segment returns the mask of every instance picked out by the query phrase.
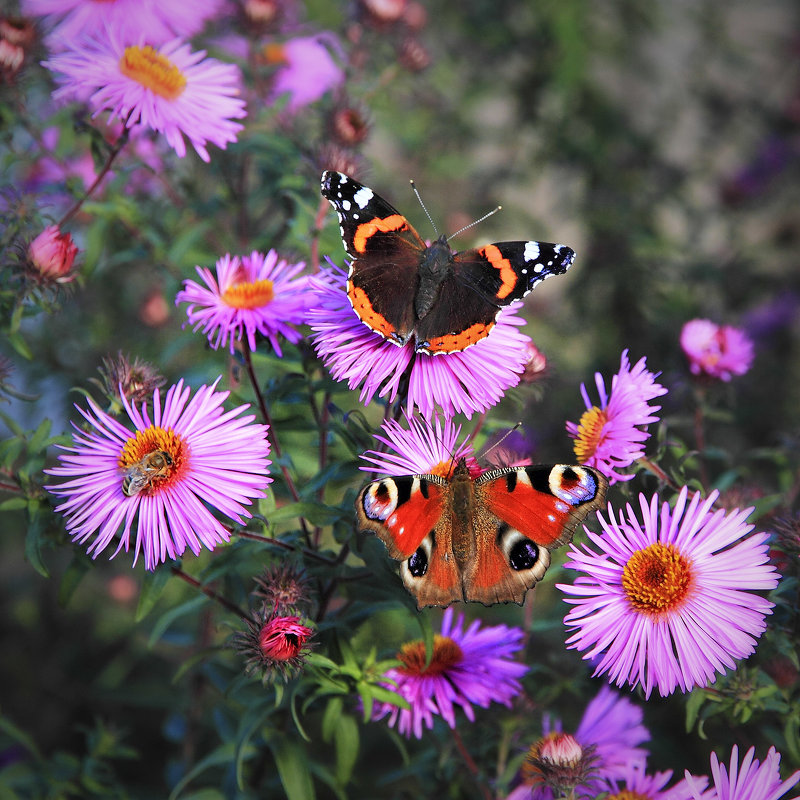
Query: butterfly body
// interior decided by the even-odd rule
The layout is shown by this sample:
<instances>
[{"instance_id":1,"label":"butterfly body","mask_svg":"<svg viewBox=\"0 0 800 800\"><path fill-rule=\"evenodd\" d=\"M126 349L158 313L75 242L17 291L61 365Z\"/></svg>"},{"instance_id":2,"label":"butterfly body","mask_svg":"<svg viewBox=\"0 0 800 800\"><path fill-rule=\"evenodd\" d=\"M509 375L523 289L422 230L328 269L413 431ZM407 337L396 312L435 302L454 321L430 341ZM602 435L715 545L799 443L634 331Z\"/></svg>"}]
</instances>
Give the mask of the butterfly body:
<instances>
[{"instance_id":1,"label":"butterfly body","mask_svg":"<svg viewBox=\"0 0 800 800\"><path fill-rule=\"evenodd\" d=\"M388 477L371 482L359 494L356 507L360 529L376 534L384 543L391 557L401 562L400 573L404 585L414 595L420 608L431 605L446 606L457 600L476 601L489 605L500 602L523 602L526 591L540 581L550 563L550 551L570 541L577 525L604 502L607 482L600 473L585 466L549 465L493 469L474 478L462 459L449 479L434 474Z\"/></svg>"},{"instance_id":2,"label":"butterfly body","mask_svg":"<svg viewBox=\"0 0 800 800\"><path fill-rule=\"evenodd\" d=\"M404 346L412 340L416 351L436 355L461 351L488 336L501 310L515 300L520 300L540 282L551 275L564 273L574 261L574 251L564 245L533 241L501 242L455 253L444 236L427 245L407 219L374 191L341 173L326 170L322 175L321 192L337 212L343 244L351 261L347 285L347 295L357 315L365 325L395 345Z\"/></svg>"}]
</instances>

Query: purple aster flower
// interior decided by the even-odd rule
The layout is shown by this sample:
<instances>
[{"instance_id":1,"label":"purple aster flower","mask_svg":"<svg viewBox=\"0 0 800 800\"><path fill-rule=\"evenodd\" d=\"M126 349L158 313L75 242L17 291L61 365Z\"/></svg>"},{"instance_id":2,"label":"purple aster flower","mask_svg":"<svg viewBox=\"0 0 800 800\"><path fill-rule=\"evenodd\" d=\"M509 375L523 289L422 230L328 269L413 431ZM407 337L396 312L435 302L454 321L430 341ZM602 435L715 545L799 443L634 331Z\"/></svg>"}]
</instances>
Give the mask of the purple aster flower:
<instances>
[{"instance_id":1,"label":"purple aster flower","mask_svg":"<svg viewBox=\"0 0 800 800\"><path fill-rule=\"evenodd\" d=\"M691 792L685 780L680 781L670 788L665 788L672 776L672 770L650 774L646 773L644 762L631 762L626 767L623 774L619 777L611 780L605 780L600 788L608 792L605 800L693 800Z\"/></svg>"},{"instance_id":2,"label":"purple aster flower","mask_svg":"<svg viewBox=\"0 0 800 800\"><path fill-rule=\"evenodd\" d=\"M346 294L347 272L331 263L311 280L318 296L308 315L314 334L315 348L334 378L347 381L350 390L361 386L360 399L366 406L376 393L395 401L401 379L408 372L407 408L418 407L423 416L430 417L438 404L446 417L461 413L470 418L474 413L484 411L501 400L506 390L518 384L527 362L529 338L517 330L525 321L514 313L521 304L512 304L502 312L490 335L463 351L436 355L415 352L413 341L400 348L364 325L351 306Z\"/></svg>"},{"instance_id":3,"label":"purple aster flower","mask_svg":"<svg viewBox=\"0 0 800 800\"><path fill-rule=\"evenodd\" d=\"M209 512L208 505L241 524L250 515L245 506L265 495L270 460L266 426L253 423L254 415L241 416L247 404L226 412L221 407L229 393L216 391L216 385L201 387L190 400L190 389L181 381L169 389L162 405L159 389L154 390L151 414L144 403L140 409L123 396L122 402L135 430L126 427L89 400L89 410L77 408L91 427L88 433L76 428L72 446L65 446L60 465L46 472L69 479L47 489L64 500L55 509L66 517L66 529L76 542L83 543L94 537L88 549L93 558L103 551L120 531L119 542L111 558L123 548L128 552L135 525L135 561L143 549L146 569L153 569L158 563L179 557L187 547L197 556L203 546L211 550L217 543L229 540L229 531Z\"/></svg>"},{"instance_id":4,"label":"purple aster flower","mask_svg":"<svg viewBox=\"0 0 800 800\"><path fill-rule=\"evenodd\" d=\"M719 326L709 320L696 319L688 322L683 326L680 336L680 344L689 361L690 371L695 375L701 375L726 381L730 381L733 375L743 375L750 369L754 356L753 343L743 331L731 326Z\"/></svg>"},{"instance_id":5,"label":"purple aster flower","mask_svg":"<svg viewBox=\"0 0 800 800\"><path fill-rule=\"evenodd\" d=\"M690 797L696 800L778 800L800 781L800 770L796 771L785 781L781 781L779 768L781 755L771 746L763 764L754 758L755 747L751 747L745 755L740 766L738 762L738 747L733 745L729 770L720 763L715 753L711 754L711 767L713 787L709 792L702 792L707 782L705 778L696 778L686 771L686 782L691 792ZM678 800L670 797L667 800ZM797 796L792 800L798 800Z\"/></svg>"},{"instance_id":6,"label":"purple aster flower","mask_svg":"<svg viewBox=\"0 0 800 800\"><path fill-rule=\"evenodd\" d=\"M256 332L268 338L275 352L281 357L279 334L294 344L301 339L301 334L291 326L305 322L306 293L308 288L307 279L297 277L304 267L304 262L290 264L280 258L274 249L265 255L256 251L241 257L227 254L216 262L216 278L209 269L197 265L196 269L206 286L191 280L184 280L184 289L177 293L175 303L188 302L187 315L195 330L202 328L213 348L227 345L233 354L235 341L240 341L245 334L250 352L256 351Z\"/></svg>"},{"instance_id":7,"label":"purple aster flower","mask_svg":"<svg viewBox=\"0 0 800 800\"><path fill-rule=\"evenodd\" d=\"M460 706L471 723L475 719L473 705L485 708L494 702L510 706L512 698L521 691L520 677L528 671L528 667L513 660L513 655L522 648L524 635L520 628L501 625L481 628L479 620L474 621L463 631L463 614L453 623L453 610L448 608L443 614L441 632L435 636L432 658L427 664L425 643L421 640L405 643L397 656L403 666L390 669L385 675L387 686L409 702L410 708L402 709L389 703L376 703L373 709L373 720L389 716L388 724L407 737L422 738L423 726L432 729L435 716L441 716L451 728L456 728L455 707Z\"/></svg>"},{"instance_id":8,"label":"purple aster flower","mask_svg":"<svg viewBox=\"0 0 800 800\"><path fill-rule=\"evenodd\" d=\"M103 0L99 2L87 2L83 0L22 0L21 9L25 15L47 17L49 22L60 20L48 38L48 44L54 49L71 48L75 40L86 35L96 35L105 36L107 31L125 31L135 39L143 36L149 44L158 45L178 36L187 38L198 32L207 20L217 14L222 8L224 0L194 0L190 3L180 0Z\"/></svg>"},{"instance_id":9,"label":"purple aster flower","mask_svg":"<svg viewBox=\"0 0 800 800\"><path fill-rule=\"evenodd\" d=\"M468 441L456 444L462 427L454 424L448 417L443 422L434 414L433 424L419 417L406 417L408 427L403 427L398 421L386 420L382 425L384 435L375 435L376 439L388 448L387 452L368 450L360 456L363 460L370 462L371 466L361 466L362 470L393 476L412 474L436 474L446 477L451 476L454 466L463 458L467 460L471 472L479 473L480 469Z\"/></svg>"},{"instance_id":10,"label":"purple aster flower","mask_svg":"<svg viewBox=\"0 0 800 800\"><path fill-rule=\"evenodd\" d=\"M178 38L157 48L109 29L104 35L76 40L69 51L54 56L43 64L56 74L61 87L52 95L57 99L67 97L87 100L96 115L104 110L110 111L110 119L119 118L130 127L140 123L164 135L172 148L183 158L186 151L183 136L187 137L203 160L210 161L205 145L210 142L223 149L236 138L243 126L234 120L246 116L245 103L239 96L239 72L236 66L205 57L205 51L194 52Z\"/></svg>"},{"instance_id":11,"label":"purple aster flower","mask_svg":"<svg viewBox=\"0 0 800 800\"><path fill-rule=\"evenodd\" d=\"M274 76L269 102L274 102L285 94L289 95L287 110L293 112L317 100L328 91L344 83L344 71L334 60L331 54L332 50L341 56L341 50L338 40L330 33L292 39L282 44L272 43L263 48L266 62L281 65Z\"/></svg>"},{"instance_id":12,"label":"purple aster flower","mask_svg":"<svg viewBox=\"0 0 800 800\"><path fill-rule=\"evenodd\" d=\"M582 748L590 753L592 770L591 777L577 789L576 798L592 800L603 790L608 782L624 779L632 765L644 765L648 753L638 745L650 739L649 733L642 723L643 715L641 708L605 685L587 706L573 738ZM522 783L508 796L509 800L553 800L553 791L537 781L535 771L528 770L523 762ZM549 717L545 717L543 724L544 739L562 731L561 720L551 721ZM532 750L537 749L538 742L532 746Z\"/></svg>"},{"instance_id":13,"label":"purple aster flower","mask_svg":"<svg viewBox=\"0 0 800 800\"><path fill-rule=\"evenodd\" d=\"M581 393L587 409L578 423L566 422L568 435L575 440L574 451L579 462L596 468L608 477L611 483L630 480L633 476L617 472L645 454L643 444L651 435L645 430L648 424L659 420L655 414L661 407L648 404L652 399L667 393L666 389L655 381L657 375L647 370L644 356L631 369L628 358L628 351L624 350L621 357L620 370L612 379L610 392L606 391L604 380L600 373L595 373L595 380L600 398L600 406L591 404L585 385L581 383Z\"/></svg>"},{"instance_id":14,"label":"purple aster flower","mask_svg":"<svg viewBox=\"0 0 800 800\"><path fill-rule=\"evenodd\" d=\"M713 492L704 502L698 492L687 503L688 489L683 487L672 510L666 501L660 508L657 494L649 501L640 493L641 524L631 506L617 517L609 506L607 522L601 511L597 514L604 533L586 532L597 549L572 547L566 567L586 573L572 585L558 584L574 608L566 615L565 624L576 631L566 644L585 652L583 657L597 662L595 675L605 673L617 686L642 684L647 697L656 686L663 697L680 688L683 692L715 680L715 673L735 666L735 661L751 654L774 604L754 592L775 588L779 577L768 561L767 533L760 533L744 538L753 527L745 522L751 510L711 511L719 492Z\"/></svg>"}]
</instances>

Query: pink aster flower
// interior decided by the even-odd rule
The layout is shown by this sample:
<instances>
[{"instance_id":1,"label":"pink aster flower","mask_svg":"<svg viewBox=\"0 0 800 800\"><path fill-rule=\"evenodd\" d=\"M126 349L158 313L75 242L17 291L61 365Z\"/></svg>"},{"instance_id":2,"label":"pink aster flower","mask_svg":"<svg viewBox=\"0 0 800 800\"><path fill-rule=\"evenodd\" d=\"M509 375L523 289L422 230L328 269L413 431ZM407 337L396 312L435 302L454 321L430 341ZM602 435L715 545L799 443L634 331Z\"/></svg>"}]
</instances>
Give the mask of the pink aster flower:
<instances>
[{"instance_id":1,"label":"pink aster flower","mask_svg":"<svg viewBox=\"0 0 800 800\"><path fill-rule=\"evenodd\" d=\"M159 389L154 390L151 413L144 403L140 409L123 397L122 402L134 429L124 426L89 400L89 410L77 408L91 427L88 433L76 428L72 442L59 457L62 464L46 471L67 481L47 488L63 500L55 509L65 516L67 531L78 544L94 539L88 549L93 558L105 549L119 533L119 541L112 557L122 549L129 550L131 535L135 534L135 561L143 550L146 569L153 569L158 563L179 557L187 547L197 556L203 546L211 550L217 543L229 540L230 532L209 512L208 505L241 524L250 514L246 507L256 498L264 498L268 478L269 452L266 426L253 423L254 415L241 416L247 405L225 412L221 406L230 393L215 391L216 384L201 387L190 400L190 389L181 381L169 389L162 404Z\"/></svg>"},{"instance_id":2,"label":"pink aster flower","mask_svg":"<svg viewBox=\"0 0 800 800\"><path fill-rule=\"evenodd\" d=\"M743 375L750 369L754 356L754 349L752 341L743 331L731 326L719 326L709 320L696 319L688 322L683 326L680 337L680 344L689 361L692 374L730 381L733 375Z\"/></svg>"},{"instance_id":3,"label":"pink aster flower","mask_svg":"<svg viewBox=\"0 0 800 800\"><path fill-rule=\"evenodd\" d=\"M624 770L624 774L612 780L604 780L599 788L608 792L605 800L674 800L693 800L690 788L684 779L669 788L665 788L672 776L672 770L652 774L647 773L643 762L628 763ZM701 800L712 800L709 796Z\"/></svg>"},{"instance_id":4,"label":"pink aster flower","mask_svg":"<svg viewBox=\"0 0 800 800\"><path fill-rule=\"evenodd\" d=\"M234 120L246 116L245 103L239 96L239 72L236 66L205 57L205 51L194 52L178 38L156 48L109 29L104 35L77 40L69 51L54 56L43 64L54 72L61 87L52 95L57 99L68 97L87 100L96 115L105 110L110 111L110 119L119 118L129 127L140 123L164 135L172 148L182 157L186 154L185 135L205 162L211 160L205 146L208 141L223 149L236 138L243 126Z\"/></svg>"},{"instance_id":5,"label":"pink aster flower","mask_svg":"<svg viewBox=\"0 0 800 800\"><path fill-rule=\"evenodd\" d=\"M666 389L655 381L657 375L647 370L644 356L631 369L628 358L628 350L622 352L619 372L612 377L610 393L606 391L604 379L599 373L595 373L595 381L600 398L600 406L591 403L585 385L581 383L581 392L586 409L578 423L566 422L567 434L575 440L574 450L579 463L595 467L608 477L611 483L630 480L633 476L617 472L644 455L644 443L650 436L645 427L659 419L655 414L661 407L650 405L650 400L667 393Z\"/></svg>"},{"instance_id":6,"label":"pink aster flower","mask_svg":"<svg viewBox=\"0 0 800 800\"><path fill-rule=\"evenodd\" d=\"M256 351L256 333L268 338L278 356L282 355L279 340L281 335L294 344L303 337L292 325L305 322L306 293L308 289L307 279L297 277L304 267L304 261L292 265L280 258L275 250L271 250L265 255L256 251L241 257L227 254L216 262L216 278L209 269L197 265L196 269L205 286L191 280L184 280L184 288L176 296L176 304L183 302L189 303L187 310L189 322L206 334L212 347L227 346L233 354L235 341L240 341L245 334L250 352Z\"/></svg>"},{"instance_id":7,"label":"pink aster flower","mask_svg":"<svg viewBox=\"0 0 800 800\"><path fill-rule=\"evenodd\" d=\"M25 15L46 17L49 23L58 22L48 38L48 44L55 49L73 46L74 41L82 36L103 35L109 30L125 31L136 40L142 35L150 45L158 45L176 37L188 38L198 32L207 20L217 14L224 4L224 0L192 0L191 4L182 0L53 0L22 0L21 9Z\"/></svg>"},{"instance_id":8,"label":"pink aster flower","mask_svg":"<svg viewBox=\"0 0 800 800\"><path fill-rule=\"evenodd\" d=\"M500 625L481 628L479 620L474 621L463 631L464 618L461 614L454 623L452 609L448 608L443 614L441 632L435 636L432 658L427 664L425 643L421 640L405 643L397 655L403 666L390 669L385 675L387 686L409 702L410 708L402 709L389 703L376 703L373 709L373 720L389 716L388 723L406 737L422 738L423 726L432 729L435 716L441 716L451 728L456 728L455 707L460 706L471 723L475 719L473 704L486 709L492 702L510 706L512 699L522 690L518 679L528 671L528 667L513 660L513 655L522 648L524 635L522 629Z\"/></svg>"},{"instance_id":9,"label":"pink aster flower","mask_svg":"<svg viewBox=\"0 0 800 800\"><path fill-rule=\"evenodd\" d=\"M362 470L393 476L412 474L437 474L450 477L453 468L462 458L466 459L472 471L480 471L468 440L458 444L461 427L448 418L442 422L438 416L434 416L433 424L419 417L407 417L408 428L396 421L387 419L382 425L383 434L374 437L387 448L386 452L370 450L360 456L372 466L361 466Z\"/></svg>"},{"instance_id":10,"label":"pink aster flower","mask_svg":"<svg viewBox=\"0 0 800 800\"><path fill-rule=\"evenodd\" d=\"M331 55L332 50L341 55L338 40L330 33L292 39L282 44L273 43L264 48L264 57L268 63L281 65L274 76L269 102L273 102L285 94L289 95L287 110L293 112L317 100L328 91L344 83L344 72Z\"/></svg>"},{"instance_id":11,"label":"pink aster flower","mask_svg":"<svg viewBox=\"0 0 800 800\"><path fill-rule=\"evenodd\" d=\"M617 686L642 684L647 697L656 686L663 697L680 688L684 693L715 680L715 673L735 667L735 661L751 654L774 604L754 592L775 588L779 577L768 561L768 534L760 533L744 538L754 528L745 522L751 510L711 511L719 492L713 492L704 502L698 492L687 502L688 488L682 488L673 510L655 494L649 502L640 493L641 524L631 506L617 517L609 505L608 520L599 512L602 535L586 530L590 541L598 550L572 545L567 568L586 572L571 585L558 584L574 608L566 615L565 624L576 632L567 641L568 646L585 652L583 657L598 663L594 675L606 673Z\"/></svg>"},{"instance_id":12,"label":"pink aster flower","mask_svg":"<svg viewBox=\"0 0 800 800\"><path fill-rule=\"evenodd\" d=\"M69 233L62 233L57 225L52 225L47 227L37 236L32 240L28 247L28 259L30 272L36 275L40 281L48 283L68 283L75 279L73 264L78 251Z\"/></svg>"},{"instance_id":13,"label":"pink aster flower","mask_svg":"<svg viewBox=\"0 0 800 800\"><path fill-rule=\"evenodd\" d=\"M368 328L358 317L347 299L345 271L332 263L311 280L316 292L316 302L309 310L309 323L315 332L314 343L317 352L335 379L347 382L350 390L361 386L360 400L366 405L377 394L394 402L402 378L408 372L407 408L412 409L415 405L426 418L439 406L446 417L461 413L470 418L474 413L484 411L501 400L507 389L517 385L527 363L529 338L516 329L526 322L515 313L520 304L512 304L503 311L490 335L462 352L434 355L415 353L413 341L400 348Z\"/></svg>"},{"instance_id":14,"label":"pink aster flower","mask_svg":"<svg viewBox=\"0 0 800 800\"><path fill-rule=\"evenodd\" d=\"M651 737L643 724L643 713L641 708L608 687L603 687L588 705L573 737L591 760L591 774L576 791L576 798L583 800L592 800L605 788L609 781L621 780L627 775L631 765L644 765L648 752L639 746ZM553 800L553 791L539 781L535 770L531 770L523 763L521 774L522 783L509 794L507 800ZM543 739L562 731L561 720L551 721L549 717L545 717L543 727ZM540 752L539 741L532 745L531 752Z\"/></svg>"},{"instance_id":15,"label":"pink aster flower","mask_svg":"<svg viewBox=\"0 0 800 800\"><path fill-rule=\"evenodd\" d=\"M686 780L694 800L778 800L800 781L800 770L796 771L782 782L779 769L781 755L772 746L769 750L767 756L763 763L754 758L755 747L750 747L740 765L738 761L738 747L733 745L729 770L720 763L715 753L711 754L711 767L713 786L709 792L701 792L707 782L705 778L697 779L686 770ZM799 800L797 796L792 800Z\"/></svg>"}]
</instances>

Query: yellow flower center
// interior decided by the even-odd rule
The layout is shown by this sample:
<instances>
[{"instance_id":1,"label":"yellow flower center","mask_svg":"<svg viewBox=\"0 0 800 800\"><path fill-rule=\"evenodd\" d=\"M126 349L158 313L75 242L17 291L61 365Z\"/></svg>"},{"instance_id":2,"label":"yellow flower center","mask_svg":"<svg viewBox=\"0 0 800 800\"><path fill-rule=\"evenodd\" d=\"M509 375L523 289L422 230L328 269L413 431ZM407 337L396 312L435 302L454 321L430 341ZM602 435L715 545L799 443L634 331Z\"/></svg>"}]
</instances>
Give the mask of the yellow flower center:
<instances>
[{"instance_id":1,"label":"yellow flower center","mask_svg":"<svg viewBox=\"0 0 800 800\"><path fill-rule=\"evenodd\" d=\"M622 577L622 586L631 604L636 611L656 617L670 613L682 605L690 590L693 582L692 563L673 546L656 543L634 553L625 566Z\"/></svg>"},{"instance_id":2,"label":"yellow flower center","mask_svg":"<svg viewBox=\"0 0 800 800\"><path fill-rule=\"evenodd\" d=\"M602 410L596 406L584 412L578 424L577 436L574 443L574 451L579 463L584 463L595 454L602 439L604 427L608 419L606 411Z\"/></svg>"},{"instance_id":3,"label":"yellow flower center","mask_svg":"<svg viewBox=\"0 0 800 800\"><path fill-rule=\"evenodd\" d=\"M182 72L167 58L156 51L152 46L130 46L126 48L119 64L120 70L126 76L138 82L158 95L172 101L176 100L185 89L187 81Z\"/></svg>"},{"instance_id":4,"label":"yellow flower center","mask_svg":"<svg viewBox=\"0 0 800 800\"><path fill-rule=\"evenodd\" d=\"M140 493L149 494L165 486L175 475L179 474L186 457L187 449L182 439L173 430L150 425L146 430L137 430L135 435L126 441L118 458L118 464L123 473L122 488L125 495L130 496Z\"/></svg>"},{"instance_id":5,"label":"yellow flower center","mask_svg":"<svg viewBox=\"0 0 800 800\"><path fill-rule=\"evenodd\" d=\"M265 279L252 282L245 281L234 284L225 290L221 299L229 306L240 309L250 309L263 307L269 304L274 298L273 281Z\"/></svg>"},{"instance_id":6,"label":"yellow flower center","mask_svg":"<svg viewBox=\"0 0 800 800\"><path fill-rule=\"evenodd\" d=\"M651 800L651 797L642 793L626 789L612 795L608 795L607 800Z\"/></svg>"},{"instance_id":7,"label":"yellow flower center","mask_svg":"<svg viewBox=\"0 0 800 800\"><path fill-rule=\"evenodd\" d=\"M463 652L458 644L449 637L445 637L438 634L434 637L433 653L430 662L426 667L426 652L425 643L421 640L410 642L403 645L397 656L404 666L399 670L407 675L422 676L420 675L435 676L440 675L463 661Z\"/></svg>"}]
</instances>

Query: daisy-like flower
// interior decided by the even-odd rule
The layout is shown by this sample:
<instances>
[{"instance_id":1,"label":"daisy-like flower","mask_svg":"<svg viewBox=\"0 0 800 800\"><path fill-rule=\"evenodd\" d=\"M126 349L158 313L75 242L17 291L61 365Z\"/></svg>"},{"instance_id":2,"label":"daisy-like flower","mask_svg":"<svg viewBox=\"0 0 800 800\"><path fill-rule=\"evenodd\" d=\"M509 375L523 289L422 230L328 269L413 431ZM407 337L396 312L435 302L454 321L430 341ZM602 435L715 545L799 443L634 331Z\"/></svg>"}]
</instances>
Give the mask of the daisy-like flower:
<instances>
[{"instance_id":1,"label":"daisy-like flower","mask_svg":"<svg viewBox=\"0 0 800 800\"><path fill-rule=\"evenodd\" d=\"M396 421L387 419L382 425L383 435L375 435L376 439L389 449L385 452L369 450L360 456L371 465L359 467L365 471L376 472L383 475L397 476L409 474L436 474L449 477L453 468L462 458L466 459L471 472L479 472L480 470L468 440L458 444L461 427L447 417L443 422L435 415L432 424L419 417L406 417L408 428Z\"/></svg>"},{"instance_id":2,"label":"daisy-like flower","mask_svg":"<svg viewBox=\"0 0 800 800\"><path fill-rule=\"evenodd\" d=\"M691 792L689 797L695 800L778 800L800 781L800 770L796 771L784 781L781 781L779 768L781 755L772 746L769 750L767 756L763 763L754 758L755 748L751 747L745 755L740 766L738 758L738 747L733 745L729 769L719 761L715 752L711 756L711 767L713 786L709 792L701 792L707 783L705 778L698 779L686 771L686 782ZM797 796L792 800L799 800Z\"/></svg>"},{"instance_id":3,"label":"daisy-like flower","mask_svg":"<svg viewBox=\"0 0 800 800\"><path fill-rule=\"evenodd\" d=\"M331 33L311 36L294 38L281 44L271 43L265 47L263 52L265 63L281 65L274 76L269 102L273 102L285 94L289 95L287 110L293 112L317 100L328 91L344 83L344 72L331 56L331 50L340 51L338 40Z\"/></svg>"},{"instance_id":4,"label":"daisy-like flower","mask_svg":"<svg viewBox=\"0 0 800 800\"><path fill-rule=\"evenodd\" d=\"M197 266L196 269L205 286L191 280L184 281L184 288L176 296L175 303L188 302L187 316L196 331L200 327L213 348L229 346L230 352L234 353L234 343L245 336L250 352L256 351L256 333L268 338L278 356L282 355L279 340L281 335L294 344L303 337L292 325L305 322L306 293L308 289L307 279L297 277L304 267L304 262L290 264L279 257L275 250L271 250L265 255L256 251L242 257L226 254L216 262L216 277L208 268Z\"/></svg>"},{"instance_id":5,"label":"daisy-like flower","mask_svg":"<svg viewBox=\"0 0 800 800\"><path fill-rule=\"evenodd\" d=\"M179 36L187 38L198 32L207 20L217 14L223 6L223 0L194 0L190 3L179 0L84 0L22 0L21 6L23 13L32 16L44 16L51 22L58 22L48 38L48 44L57 50L72 46L75 40L86 35L104 35L107 30L126 30L135 40L142 36L149 42L156 45Z\"/></svg>"},{"instance_id":6,"label":"daisy-like flower","mask_svg":"<svg viewBox=\"0 0 800 800\"><path fill-rule=\"evenodd\" d=\"M596 662L595 675L604 673L619 686L642 684L647 697L656 686L663 697L679 688L684 692L715 680L716 673L735 666L735 661L751 654L774 604L754 592L775 588L779 579L774 567L768 563L768 534L760 533L744 538L754 527L745 522L752 509L712 512L718 491L703 500L698 492L689 500L687 487L682 488L673 510L655 494L650 501L640 494L642 524L630 504L618 517L610 506L607 521L602 512L598 514L602 535L586 530L590 541L597 549L572 545L566 567L586 573L572 585L558 584L574 607L565 618L565 624L576 632L566 641L569 647L585 651L583 657Z\"/></svg>"},{"instance_id":7,"label":"daisy-like flower","mask_svg":"<svg viewBox=\"0 0 800 800\"><path fill-rule=\"evenodd\" d=\"M60 465L46 471L67 481L47 488L63 501L55 509L66 517L66 529L78 544L94 539L87 550L95 558L119 535L119 542L111 557L130 546L131 535L135 534L135 561L143 550L146 569L153 569L158 563L179 557L187 547L197 556L203 546L210 549L231 535L207 508L211 506L240 524L250 514L246 507L256 498L264 497L270 461L266 426L253 423L254 415L241 416L247 404L225 412L221 406L230 393L216 391L216 384L201 387L190 400L190 390L182 381L168 389L162 405L159 389L154 390L151 413L145 404L140 409L123 397L122 402L134 429L128 428L89 401L89 409L78 409L92 429L87 432L77 429L73 436L73 446L65 446Z\"/></svg>"},{"instance_id":8,"label":"daisy-like flower","mask_svg":"<svg viewBox=\"0 0 800 800\"><path fill-rule=\"evenodd\" d=\"M648 753L639 745L650 738L649 733L642 723L643 715L641 708L608 687L603 687L587 706L573 738L582 749L582 758L590 762L591 774L583 776L581 784L576 793L577 798L592 800L606 787L607 782L624 778L632 764L644 765ZM552 721L545 716L543 727L543 738L532 745L521 770L521 784L510 793L507 800L553 800L554 794L551 788L543 784L535 762L540 758L542 741L562 732L561 720Z\"/></svg>"},{"instance_id":9,"label":"daisy-like flower","mask_svg":"<svg viewBox=\"0 0 800 800\"><path fill-rule=\"evenodd\" d=\"M233 636L233 647L246 657L245 673L250 674L259 672L265 684L276 678L287 680L302 667L310 651L308 641L314 632L298 616L281 614L264 607L253 619L246 620L247 630L238 632Z\"/></svg>"},{"instance_id":10,"label":"daisy-like flower","mask_svg":"<svg viewBox=\"0 0 800 800\"><path fill-rule=\"evenodd\" d=\"M686 781L681 781L669 788L665 788L672 776L672 770L650 774L646 772L644 763L638 762L627 765L622 776L616 779L604 781L602 788L609 792L605 800L693 800L691 792ZM702 800L711 800L709 797Z\"/></svg>"},{"instance_id":11,"label":"daisy-like flower","mask_svg":"<svg viewBox=\"0 0 800 800\"><path fill-rule=\"evenodd\" d=\"M628 358L628 350L622 352L619 372L612 377L611 390L607 393L603 376L595 372L595 381L600 398L600 406L592 404L585 386L581 383L581 392L586 409L578 423L566 422L567 434L575 440L574 451L579 462L596 468L609 478L610 483L629 480L634 476L618 473L644 455L644 442L650 437L645 427L659 419L655 414L661 407L650 405L651 400L667 393L666 389L655 381L656 375L646 369L644 356L631 369Z\"/></svg>"},{"instance_id":12,"label":"daisy-like flower","mask_svg":"<svg viewBox=\"0 0 800 800\"><path fill-rule=\"evenodd\" d=\"M178 38L156 48L128 35L109 28L103 35L77 39L69 51L55 55L43 64L56 74L61 87L53 93L54 98L86 99L96 115L105 110L110 112L110 119L119 118L129 127L140 123L164 135L172 148L182 157L187 153L183 136L188 138L201 158L208 163L210 158L205 146L208 141L223 149L236 138L243 126L235 120L246 116L245 103L239 96L239 72L236 66L205 57L205 51L194 52Z\"/></svg>"},{"instance_id":13,"label":"daisy-like flower","mask_svg":"<svg viewBox=\"0 0 800 800\"><path fill-rule=\"evenodd\" d=\"M397 655L403 666L387 670L387 686L409 702L410 708L402 709L389 703L376 703L373 709L373 720L389 716L388 723L406 737L422 738L423 726L432 729L435 716L441 716L451 728L456 728L455 707L460 706L471 723L475 719L473 704L486 709L492 702L510 706L512 699L522 690L518 679L528 671L528 667L513 660L514 654L523 647L524 633L520 628L501 625L481 628L479 620L474 621L463 631L464 618L461 614L454 622L452 609L448 608L443 615L441 632L435 636L432 657L427 665L425 642L421 640L405 643Z\"/></svg>"},{"instance_id":14,"label":"daisy-like flower","mask_svg":"<svg viewBox=\"0 0 800 800\"><path fill-rule=\"evenodd\" d=\"M351 306L346 294L347 272L331 263L310 281L317 292L315 304L309 309L308 320L315 333L313 337L316 350L335 380L347 381L350 390L361 386L360 399L366 406L376 394L395 400L402 377L408 373L407 406L410 410L416 406L425 417L430 417L438 405L447 418L461 412L470 419L474 413L483 411L500 401L508 388L518 385L528 359L527 343L531 340L516 329L526 322L514 313L520 304L514 304L504 309L490 335L461 352L433 355L415 352L413 341L400 348L364 325Z\"/></svg>"},{"instance_id":15,"label":"daisy-like flower","mask_svg":"<svg viewBox=\"0 0 800 800\"><path fill-rule=\"evenodd\" d=\"M696 319L688 322L683 326L680 336L680 344L689 361L691 374L729 381L735 375L743 375L750 369L754 356L754 349L752 340L741 330L731 326L719 326L707 319Z\"/></svg>"}]
</instances>

